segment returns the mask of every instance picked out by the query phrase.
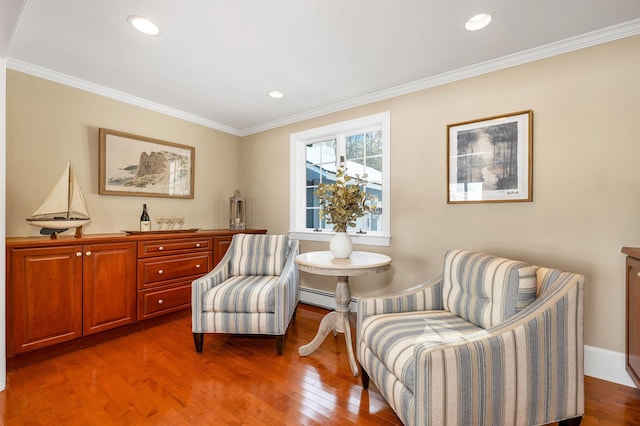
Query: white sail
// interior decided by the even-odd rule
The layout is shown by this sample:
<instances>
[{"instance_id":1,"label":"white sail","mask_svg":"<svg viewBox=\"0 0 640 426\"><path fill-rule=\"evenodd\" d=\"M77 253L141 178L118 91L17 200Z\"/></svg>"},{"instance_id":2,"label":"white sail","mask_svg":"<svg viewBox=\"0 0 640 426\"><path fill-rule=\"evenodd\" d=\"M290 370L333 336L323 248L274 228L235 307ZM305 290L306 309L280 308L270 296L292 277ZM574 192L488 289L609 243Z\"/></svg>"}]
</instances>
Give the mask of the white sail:
<instances>
[{"instance_id":1,"label":"white sail","mask_svg":"<svg viewBox=\"0 0 640 426\"><path fill-rule=\"evenodd\" d=\"M28 220L33 225L45 228L60 229L82 226L90 221L85 199L70 162L69 162L62 175L45 201Z\"/></svg>"},{"instance_id":2,"label":"white sail","mask_svg":"<svg viewBox=\"0 0 640 426\"><path fill-rule=\"evenodd\" d=\"M77 218L83 218L88 219L89 215L85 199L75 173L71 167L70 172L70 192L69 211L70 217Z\"/></svg>"}]
</instances>

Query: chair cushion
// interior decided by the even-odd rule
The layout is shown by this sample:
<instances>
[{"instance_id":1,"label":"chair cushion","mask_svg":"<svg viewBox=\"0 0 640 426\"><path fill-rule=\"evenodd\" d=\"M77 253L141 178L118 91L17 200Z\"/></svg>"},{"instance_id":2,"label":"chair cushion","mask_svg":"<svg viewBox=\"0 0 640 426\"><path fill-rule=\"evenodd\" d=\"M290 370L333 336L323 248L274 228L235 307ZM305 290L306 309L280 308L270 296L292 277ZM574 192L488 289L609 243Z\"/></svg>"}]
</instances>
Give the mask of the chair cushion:
<instances>
[{"instance_id":1,"label":"chair cushion","mask_svg":"<svg viewBox=\"0 0 640 426\"><path fill-rule=\"evenodd\" d=\"M276 276L233 276L219 285L212 288L205 293L203 297L203 311L208 312L249 313L273 313L275 309L275 289L274 285L280 277Z\"/></svg>"},{"instance_id":2,"label":"chair cushion","mask_svg":"<svg viewBox=\"0 0 640 426\"><path fill-rule=\"evenodd\" d=\"M230 275L281 275L289 248L289 237L286 235L272 235L236 234L233 238L231 246L232 254L229 266L230 268Z\"/></svg>"},{"instance_id":3,"label":"chair cushion","mask_svg":"<svg viewBox=\"0 0 640 426\"><path fill-rule=\"evenodd\" d=\"M517 261L485 254L459 250L455 250L445 253L443 284L443 308L483 328L490 328L504 321L526 306L535 299L537 278L536 273L537 267Z\"/></svg>"},{"instance_id":4,"label":"chair cushion","mask_svg":"<svg viewBox=\"0 0 640 426\"><path fill-rule=\"evenodd\" d=\"M361 332L362 340L384 365L409 389L414 392L415 379L414 374L414 346L419 343L432 342L436 344L445 340L463 336L482 329L448 311L432 311L413 312L403 313L390 313L366 317L361 326Z\"/></svg>"}]
</instances>

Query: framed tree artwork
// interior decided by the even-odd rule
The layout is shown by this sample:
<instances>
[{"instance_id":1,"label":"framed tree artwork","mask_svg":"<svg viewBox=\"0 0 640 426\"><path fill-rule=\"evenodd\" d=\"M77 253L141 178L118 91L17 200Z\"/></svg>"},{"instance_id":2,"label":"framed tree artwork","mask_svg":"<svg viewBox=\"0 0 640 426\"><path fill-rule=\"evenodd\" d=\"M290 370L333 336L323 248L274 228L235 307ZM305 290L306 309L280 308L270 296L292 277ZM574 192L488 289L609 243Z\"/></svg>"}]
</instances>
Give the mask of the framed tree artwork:
<instances>
[{"instance_id":1,"label":"framed tree artwork","mask_svg":"<svg viewBox=\"0 0 640 426\"><path fill-rule=\"evenodd\" d=\"M508 202L532 202L532 174L533 110L527 110L518 112L447 125L447 200L448 204L465 203Z\"/></svg>"}]
</instances>

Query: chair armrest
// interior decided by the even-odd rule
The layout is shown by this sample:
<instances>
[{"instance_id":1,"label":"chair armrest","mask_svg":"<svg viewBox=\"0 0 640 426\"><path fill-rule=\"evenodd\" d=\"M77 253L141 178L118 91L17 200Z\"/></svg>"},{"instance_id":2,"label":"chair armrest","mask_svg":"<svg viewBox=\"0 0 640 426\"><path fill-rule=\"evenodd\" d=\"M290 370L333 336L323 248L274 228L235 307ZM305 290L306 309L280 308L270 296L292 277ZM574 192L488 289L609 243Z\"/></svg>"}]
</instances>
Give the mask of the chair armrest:
<instances>
[{"instance_id":1,"label":"chair armrest","mask_svg":"<svg viewBox=\"0 0 640 426\"><path fill-rule=\"evenodd\" d=\"M488 424L545 424L564 419L580 416L584 413L583 308L583 276L566 272L560 281L522 311L496 327L435 344L423 343L414 348L415 363L414 367L416 408L415 424L473 424L470 408Z\"/></svg>"},{"instance_id":2,"label":"chair armrest","mask_svg":"<svg viewBox=\"0 0 640 426\"><path fill-rule=\"evenodd\" d=\"M192 289L203 293L214 287L229 278L229 268L230 254L227 253L219 263L208 273L192 282Z\"/></svg>"},{"instance_id":3,"label":"chair armrest","mask_svg":"<svg viewBox=\"0 0 640 426\"><path fill-rule=\"evenodd\" d=\"M299 300L299 271L298 266L295 260L299 253L299 240L290 240L290 249L281 274L275 285L275 318L277 333L283 334L286 330L289 320L296 308Z\"/></svg>"},{"instance_id":4,"label":"chair armrest","mask_svg":"<svg viewBox=\"0 0 640 426\"><path fill-rule=\"evenodd\" d=\"M229 249L221 260L210 272L192 282L191 300L192 306L192 324L194 332L202 329L201 317L203 302L203 295L209 290L215 286L220 284L229 278L229 263L232 256Z\"/></svg>"},{"instance_id":5,"label":"chair armrest","mask_svg":"<svg viewBox=\"0 0 640 426\"><path fill-rule=\"evenodd\" d=\"M358 326L368 316L380 314L442 309L442 286L443 276L440 275L432 279L416 286L395 294L376 297L364 297L359 299L357 315L358 317Z\"/></svg>"}]
</instances>

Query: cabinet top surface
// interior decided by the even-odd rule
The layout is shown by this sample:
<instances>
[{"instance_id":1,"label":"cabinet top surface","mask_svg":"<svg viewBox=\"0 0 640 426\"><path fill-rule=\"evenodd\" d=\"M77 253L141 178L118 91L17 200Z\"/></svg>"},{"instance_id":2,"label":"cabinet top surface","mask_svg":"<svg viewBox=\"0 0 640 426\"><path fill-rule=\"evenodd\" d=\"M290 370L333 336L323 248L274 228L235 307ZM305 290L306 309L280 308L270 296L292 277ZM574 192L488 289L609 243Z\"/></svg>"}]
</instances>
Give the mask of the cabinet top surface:
<instances>
[{"instance_id":1,"label":"cabinet top surface","mask_svg":"<svg viewBox=\"0 0 640 426\"><path fill-rule=\"evenodd\" d=\"M99 234L86 234L79 238L74 237L73 235L65 236L60 236L56 239L51 239L46 236L22 237L10 237L5 240L7 248L11 248L43 246L79 245L106 242L133 242L155 240L180 239L189 238L227 236L239 233L267 233L266 229L250 229L239 231L224 229L214 229L212 230L199 230L192 232L166 233L156 234L143 234L129 235L125 233Z\"/></svg>"},{"instance_id":2,"label":"cabinet top surface","mask_svg":"<svg viewBox=\"0 0 640 426\"><path fill-rule=\"evenodd\" d=\"M632 257L639 259L640 259L640 248L638 247L623 247L621 251L625 254Z\"/></svg>"}]
</instances>

